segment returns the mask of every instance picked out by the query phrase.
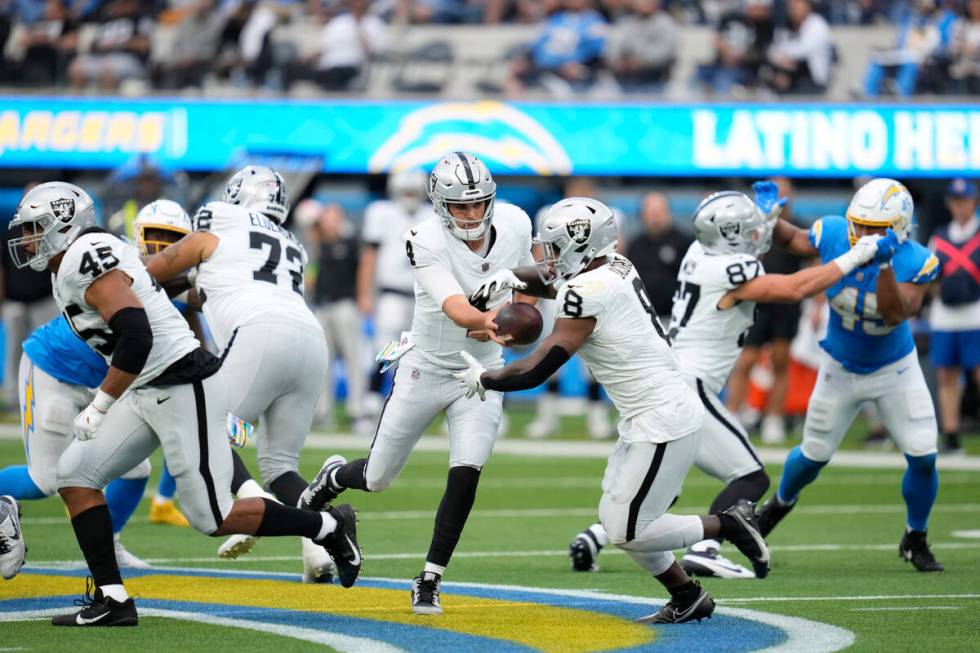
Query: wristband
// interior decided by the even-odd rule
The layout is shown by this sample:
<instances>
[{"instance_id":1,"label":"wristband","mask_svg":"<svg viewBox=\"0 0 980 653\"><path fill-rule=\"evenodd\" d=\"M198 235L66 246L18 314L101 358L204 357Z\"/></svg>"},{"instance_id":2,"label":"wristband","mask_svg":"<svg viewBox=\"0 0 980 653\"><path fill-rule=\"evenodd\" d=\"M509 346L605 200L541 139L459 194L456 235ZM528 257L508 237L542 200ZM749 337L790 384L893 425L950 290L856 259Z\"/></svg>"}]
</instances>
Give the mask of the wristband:
<instances>
[{"instance_id":1,"label":"wristband","mask_svg":"<svg viewBox=\"0 0 980 653\"><path fill-rule=\"evenodd\" d=\"M853 249L848 251L835 258L833 261L841 271L844 277L848 276L851 272L859 266Z\"/></svg>"},{"instance_id":2,"label":"wristband","mask_svg":"<svg viewBox=\"0 0 980 653\"><path fill-rule=\"evenodd\" d=\"M111 406L117 401L117 398L112 396L105 392L100 388L97 392L91 403L92 406L101 413L106 413Z\"/></svg>"}]
</instances>

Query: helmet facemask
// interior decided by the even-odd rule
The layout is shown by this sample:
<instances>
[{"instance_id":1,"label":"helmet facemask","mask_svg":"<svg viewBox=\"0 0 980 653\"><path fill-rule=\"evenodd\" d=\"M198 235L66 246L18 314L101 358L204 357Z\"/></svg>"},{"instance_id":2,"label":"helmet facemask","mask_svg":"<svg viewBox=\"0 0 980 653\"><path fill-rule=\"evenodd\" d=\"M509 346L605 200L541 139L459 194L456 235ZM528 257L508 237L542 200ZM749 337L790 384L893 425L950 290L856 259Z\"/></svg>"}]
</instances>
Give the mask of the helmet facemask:
<instances>
[{"instance_id":1,"label":"helmet facemask","mask_svg":"<svg viewBox=\"0 0 980 653\"><path fill-rule=\"evenodd\" d=\"M90 197L80 188L64 182L50 182L35 187L22 198L17 213L9 224L8 248L12 261L17 268L29 267L36 271L47 271L51 259L66 250L84 229L95 223L94 205Z\"/></svg>"},{"instance_id":2,"label":"helmet facemask","mask_svg":"<svg viewBox=\"0 0 980 653\"><path fill-rule=\"evenodd\" d=\"M429 177L428 194L435 211L441 218L446 228L456 237L465 241L478 241L488 233L493 216L496 187L491 175L485 164L474 156L463 152L451 152L443 156L433 169ZM450 209L452 205L471 206L480 202L484 203L482 216L478 219L454 217Z\"/></svg>"},{"instance_id":3,"label":"helmet facemask","mask_svg":"<svg viewBox=\"0 0 980 653\"><path fill-rule=\"evenodd\" d=\"M155 255L180 240L190 232L168 225L159 225L147 224L137 226L136 238L141 255Z\"/></svg>"}]
</instances>

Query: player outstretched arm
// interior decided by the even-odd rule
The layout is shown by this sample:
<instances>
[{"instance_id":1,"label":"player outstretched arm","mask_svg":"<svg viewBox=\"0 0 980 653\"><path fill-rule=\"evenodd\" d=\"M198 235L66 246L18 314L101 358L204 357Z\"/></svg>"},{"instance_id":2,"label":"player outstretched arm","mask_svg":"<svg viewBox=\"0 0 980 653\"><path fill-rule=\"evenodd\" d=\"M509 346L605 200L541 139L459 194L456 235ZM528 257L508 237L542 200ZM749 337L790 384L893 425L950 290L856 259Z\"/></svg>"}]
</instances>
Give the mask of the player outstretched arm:
<instances>
[{"instance_id":1,"label":"player outstretched arm","mask_svg":"<svg viewBox=\"0 0 980 653\"><path fill-rule=\"evenodd\" d=\"M527 266L510 270L501 270L489 278L471 295L471 301L487 300L495 294L508 289L517 291L518 301L523 301L527 298L543 298L554 299L557 292L551 284L544 283L536 267ZM534 299L528 303L535 303Z\"/></svg>"},{"instance_id":2,"label":"player outstretched arm","mask_svg":"<svg viewBox=\"0 0 980 653\"><path fill-rule=\"evenodd\" d=\"M755 194L755 202L773 223L773 241L782 248L800 257L811 258L819 255L819 251L810 244L808 231L800 228L779 217L782 207L787 202L786 198L778 198L778 186L772 181L761 181L753 183L752 187Z\"/></svg>"},{"instance_id":3,"label":"player outstretched arm","mask_svg":"<svg viewBox=\"0 0 980 653\"><path fill-rule=\"evenodd\" d=\"M168 281L185 271L195 266L211 256L218 244L219 238L210 233L201 231L196 231L184 237L177 242L145 261L147 269L152 277L161 283Z\"/></svg>"}]
</instances>

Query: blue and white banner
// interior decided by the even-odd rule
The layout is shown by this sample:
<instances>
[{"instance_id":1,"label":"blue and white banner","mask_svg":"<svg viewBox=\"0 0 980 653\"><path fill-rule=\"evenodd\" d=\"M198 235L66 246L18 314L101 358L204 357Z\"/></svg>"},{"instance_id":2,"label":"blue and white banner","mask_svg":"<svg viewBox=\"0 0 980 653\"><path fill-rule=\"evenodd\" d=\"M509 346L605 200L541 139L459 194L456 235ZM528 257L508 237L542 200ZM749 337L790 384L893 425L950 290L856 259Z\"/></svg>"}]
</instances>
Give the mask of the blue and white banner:
<instances>
[{"instance_id":1,"label":"blue and white banner","mask_svg":"<svg viewBox=\"0 0 980 653\"><path fill-rule=\"evenodd\" d=\"M242 151L287 153L318 156L325 172L352 173L377 172L404 166L428 166L445 150L467 149L485 158L496 173L679 176L776 174L834 177L874 174L904 178L970 175L980 167L980 105L879 106L863 105L761 105L509 104L492 101L423 103L397 102L204 101L4 97L0 101L0 167L33 167L112 168L140 153L150 154L163 166L193 170L212 170L226 168Z\"/></svg>"}]
</instances>

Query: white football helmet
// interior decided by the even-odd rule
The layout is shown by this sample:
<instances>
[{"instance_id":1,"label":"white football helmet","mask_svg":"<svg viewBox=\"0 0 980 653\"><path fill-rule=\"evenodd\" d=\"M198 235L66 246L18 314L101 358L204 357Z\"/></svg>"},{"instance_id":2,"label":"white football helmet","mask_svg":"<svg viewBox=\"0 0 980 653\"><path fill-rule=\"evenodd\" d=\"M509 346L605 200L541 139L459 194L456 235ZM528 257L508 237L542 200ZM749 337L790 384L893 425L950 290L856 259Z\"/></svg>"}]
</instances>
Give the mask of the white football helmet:
<instances>
[{"instance_id":1,"label":"white football helmet","mask_svg":"<svg viewBox=\"0 0 980 653\"><path fill-rule=\"evenodd\" d=\"M770 248L775 221L767 218L753 200L746 195L736 191L722 191L710 195L701 202L694 214L694 230L698 240L706 252L718 254L743 253L760 256Z\"/></svg>"},{"instance_id":2,"label":"white football helmet","mask_svg":"<svg viewBox=\"0 0 980 653\"><path fill-rule=\"evenodd\" d=\"M281 224L285 221L288 212L289 204L285 182L279 173L266 166L250 165L240 170L231 177L225 188L222 201L231 204L240 206L264 215Z\"/></svg>"},{"instance_id":3,"label":"white football helmet","mask_svg":"<svg viewBox=\"0 0 980 653\"><path fill-rule=\"evenodd\" d=\"M401 169L390 173L387 182L387 192L389 199L401 207L406 213L413 214L421 204L426 192L427 175L420 169Z\"/></svg>"},{"instance_id":4,"label":"white football helmet","mask_svg":"<svg viewBox=\"0 0 980 653\"><path fill-rule=\"evenodd\" d=\"M902 183L888 178L875 178L865 184L855 193L846 211L849 239L852 245L858 241L858 236L855 225L893 229L900 242L907 240L911 233L914 205L911 195Z\"/></svg>"},{"instance_id":5,"label":"white football helmet","mask_svg":"<svg viewBox=\"0 0 980 653\"><path fill-rule=\"evenodd\" d=\"M443 155L433 169L429 179L428 194L436 212L453 235L462 240L469 241L478 240L486 234L492 222L496 185L486 165L472 154L461 152L451 152ZM461 221L454 218L450 212L450 204L472 204L479 202L486 202L482 218L471 221Z\"/></svg>"},{"instance_id":6,"label":"white football helmet","mask_svg":"<svg viewBox=\"0 0 980 653\"><path fill-rule=\"evenodd\" d=\"M133 223L133 230L139 250L142 255L150 255L158 253L192 231L191 219L185 210L176 202L164 199L159 199L143 207L138 213Z\"/></svg>"},{"instance_id":7,"label":"white football helmet","mask_svg":"<svg viewBox=\"0 0 980 653\"><path fill-rule=\"evenodd\" d=\"M88 193L76 185L65 182L56 181L38 185L26 193L18 206L16 214L9 224L10 237L7 244L11 258L17 268L29 266L36 271L45 271L51 258L65 251L83 230L95 224L95 214L94 201ZM27 251L29 246L34 252Z\"/></svg>"},{"instance_id":8,"label":"white football helmet","mask_svg":"<svg viewBox=\"0 0 980 653\"><path fill-rule=\"evenodd\" d=\"M568 280L586 269L595 259L612 254L615 250L618 230L614 214L606 205L596 199L579 197L572 197L561 200L553 205L542 218L535 242L542 246L543 257L536 261L539 275L544 283L553 284L560 280Z\"/></svg>"}]
</instances>

